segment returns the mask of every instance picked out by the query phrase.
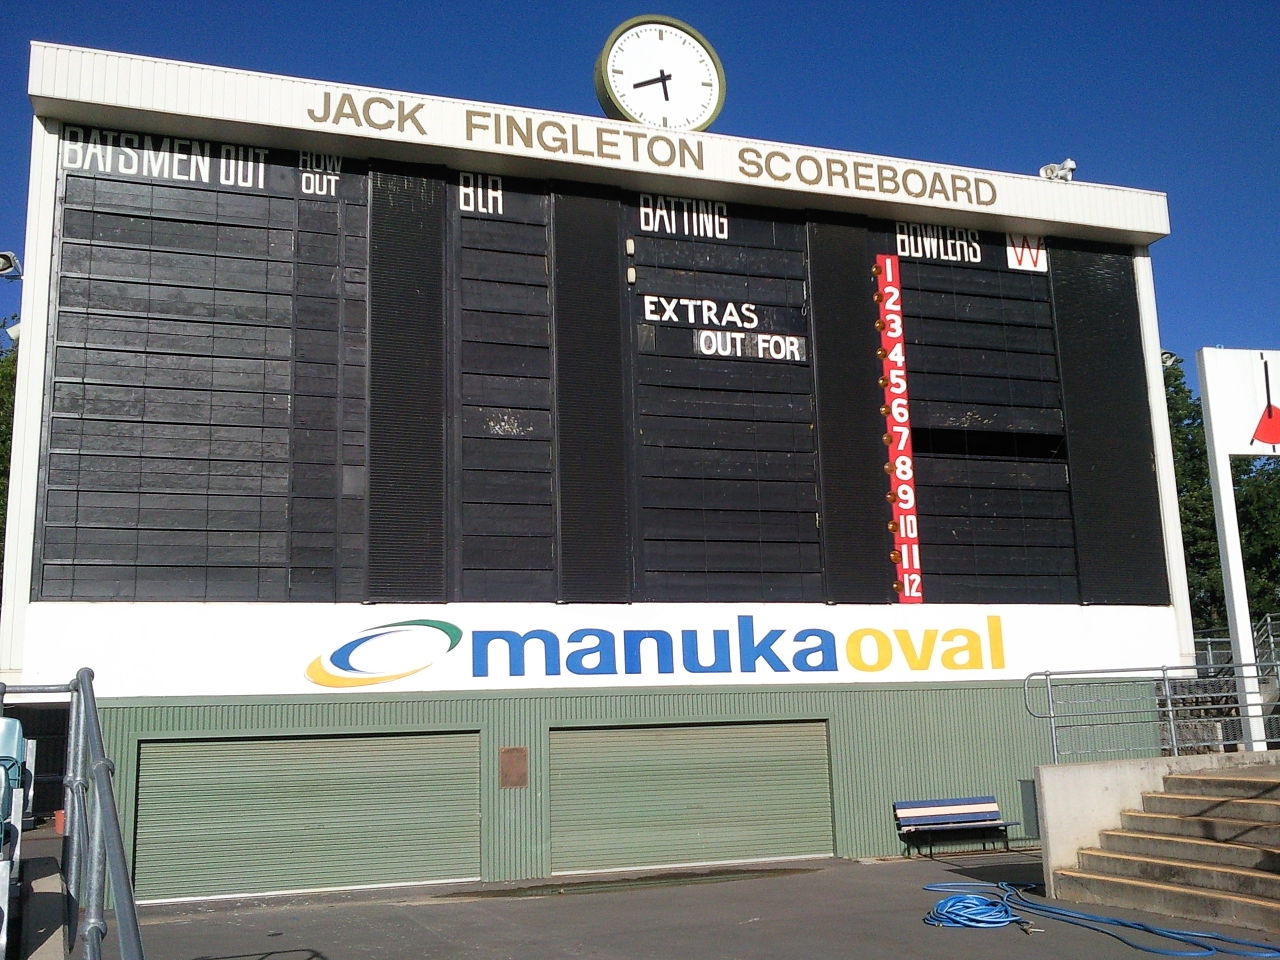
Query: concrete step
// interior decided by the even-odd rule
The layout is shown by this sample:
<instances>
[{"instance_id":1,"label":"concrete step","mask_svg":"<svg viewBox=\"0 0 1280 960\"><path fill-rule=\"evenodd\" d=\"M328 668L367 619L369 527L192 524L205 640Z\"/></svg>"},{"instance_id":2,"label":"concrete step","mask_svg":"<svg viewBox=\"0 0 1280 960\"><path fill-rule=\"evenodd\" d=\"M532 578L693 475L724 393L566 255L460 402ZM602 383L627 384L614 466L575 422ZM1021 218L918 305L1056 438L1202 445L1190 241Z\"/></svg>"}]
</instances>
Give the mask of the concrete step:
<instances>
[{"instance_id":1,"label":"concrete step","mask_svg":"<svg viewBox=\"0 0 1280 960\"><path fill-rule=\"evenodd\" d=\"M1280 901L1280 875L1262 870L1193 862L1186 860L1154 857L1093 848L1079 850L1079 866L1082 871L1161 882L1162 883Z\"/></svg>"},{"instance_id":2,"label":"concrete step","mask_svg":"<svg viewBox=\"0 0 1280 960\"><path fill-rule=\"evenodd\" d=\"M1127 830L1176 836L1198 837L1205 839L1250 844L1269 847L1280 847L1280 824L1215 817L1198 817L1142 811L1122 811L1121 816L1121 828Z\"/></svg>"},{"instance_id":3,"label":"concrete step","mask_svg":"<svg viewBox=\"0 0 1280 960\"><path fill-rule=\"evenodd\" d=\"M1280 824L1280 799L1221 797L1163 792L1143 793L1143 809L1149 812L1198 817L1208 817L1276 823Z\"/></svg>"},{"instance_id":4,"label":"concrete step","mask_svg":"<svg viewBox=\"0 0 1280 960\"><path fill-rule=\"evenodd\" d=\"M1218 841L1191 836L1175 836L1135 830L1105 830L1100 833L1100 847L1107 851L1275 872L1280 872L1280 847L1270 847L1246 843Z\"/></svg>"},{"instance_id":5,"label":"concrete step","mask_svg":"<svg viewBox=\"0 0 1280 960\"><path fill-rule=\"evenodd\" d=\"M1185 887L1155 881L1104 875L1077 869L1055 870L1055 889L1057 898L1073 902L1122 907L1171 916L1270 931L1280 930L1280 901Z\"/></svg>"},{"instance_id":6,"label":"concrete step","mask_svg":"<svg viewBox=\"0 0 1280 960\"><path fill-rule=\"evenodd\" d=\"M1165 791L1173 793L1226 797L1247 797L1280 799L1280 768L1276 765L1265 765L1260 768L1249 767L1231 768L1221 771L1212 771L1169 775L1164 778Z\"/></svg>"}]
</instances>

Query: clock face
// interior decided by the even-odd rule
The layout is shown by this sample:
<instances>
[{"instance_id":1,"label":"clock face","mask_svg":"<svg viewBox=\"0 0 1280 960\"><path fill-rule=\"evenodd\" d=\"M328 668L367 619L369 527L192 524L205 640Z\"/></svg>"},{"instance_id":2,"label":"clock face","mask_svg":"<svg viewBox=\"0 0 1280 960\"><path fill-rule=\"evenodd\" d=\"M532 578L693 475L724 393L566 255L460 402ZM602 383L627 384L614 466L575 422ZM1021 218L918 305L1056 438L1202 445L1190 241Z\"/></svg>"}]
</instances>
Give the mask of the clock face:
<instances>
[{"instance_id":1,"label":"clock face","mask_svg":"<svg viewBox=\"0 0 1280 960\"><path fill-rule=\"evenodd\" d=\"M689 26L673 19L650 16L628 21L618 28L606 43L596 66L596 86L601 105L609 116L673 130L690 131L705 129L717 116L723 104L724 88L723 69L717 56L705 39Z\"/></svg>"}]
</instances>

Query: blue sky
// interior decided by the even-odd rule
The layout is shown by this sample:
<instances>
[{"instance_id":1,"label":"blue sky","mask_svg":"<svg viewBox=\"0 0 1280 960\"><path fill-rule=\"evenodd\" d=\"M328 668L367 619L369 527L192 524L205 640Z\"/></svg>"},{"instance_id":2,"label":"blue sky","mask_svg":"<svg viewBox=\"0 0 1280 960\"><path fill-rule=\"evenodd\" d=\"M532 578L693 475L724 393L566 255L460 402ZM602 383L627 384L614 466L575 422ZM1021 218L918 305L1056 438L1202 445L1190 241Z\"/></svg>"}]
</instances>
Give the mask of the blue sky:
<instances>
[{"instance_id":1,"label":"blue sky","mask_svg":"<svg viewBox=\"0 0 1280 960\"><path fill-rule=\"evenodd\" d=\"M719 51L727 75L727 103L712 132L1023 173L1070 156L1078 162L1077 179L1163 191L1169 196L1173 234L1152 248L1163 347L1188 359L1202 346L1280 348L1280 201L1280 3L1275 0L1084 2L768 2L764 0L640 2L394 2L390 0L194 4L148 0L20 0L3 4L0 52L0 249L23 252L31 108L26 96L27 42L36 39L274 73L599 116L591 79L592 64L611 28L630 16L651 11L678 17L697 27ZM18 311L20 283L0 283L0 317Z\"/></svg>"}]
</instances>

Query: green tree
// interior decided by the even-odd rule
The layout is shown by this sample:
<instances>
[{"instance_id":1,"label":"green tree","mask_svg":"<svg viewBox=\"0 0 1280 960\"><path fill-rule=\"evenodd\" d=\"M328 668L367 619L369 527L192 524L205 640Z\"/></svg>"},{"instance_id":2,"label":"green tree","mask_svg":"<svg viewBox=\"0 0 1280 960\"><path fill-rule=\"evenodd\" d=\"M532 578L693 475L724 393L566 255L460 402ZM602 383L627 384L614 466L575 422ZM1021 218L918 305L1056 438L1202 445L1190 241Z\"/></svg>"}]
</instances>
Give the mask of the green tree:
<instances>
[{"instance_id":1,"label":"green tree","mask_svg":"<svg viewBox=\"0 0 1280 960\"><path fill-rule=\"evenodd\" d=\"M1202 412L1201 401L1190 392L1180 358L1165 354L1164 376L1180 512L1193 624L1197 630L1217 628L1226 624L1226 615Z\"/></svg>"},{"instance_id":2,"label":"green tree","mask_svg":"<svg viewBox=\"0 0 1280 960\"><path fill-rule=\"evenodd\" d=\"M1233 458L1237 510L1241 533L1250 611L1255 621L1264 615L1280 613L1280 456Z\"/></svg>"}]
</instances>

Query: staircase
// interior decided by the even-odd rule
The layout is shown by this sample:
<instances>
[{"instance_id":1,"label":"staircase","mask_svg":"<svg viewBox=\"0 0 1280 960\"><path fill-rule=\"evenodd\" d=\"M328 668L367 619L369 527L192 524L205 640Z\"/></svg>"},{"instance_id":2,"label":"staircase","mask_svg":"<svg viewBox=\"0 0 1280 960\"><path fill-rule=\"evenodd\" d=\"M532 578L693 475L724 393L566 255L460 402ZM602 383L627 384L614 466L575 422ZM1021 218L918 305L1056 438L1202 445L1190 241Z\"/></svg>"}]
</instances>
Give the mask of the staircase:
<instances>
[{"instance_id":1,"label":"staircase","mask_svg":"<svg viewBox=\"0 0 1280 960\"><path fill-rule=\"evenodd\" d=\"M1055 872L1055 895L1069 901L1131 908L1154 913L1269 931L1280 930L1280 765L1255 765L1165 776L1163 792L1143 793L1142 811L1122 811L1120 829L1101 831L1099 847L1079 850L1079 867Z\"/></svg>"}]
</instances>

